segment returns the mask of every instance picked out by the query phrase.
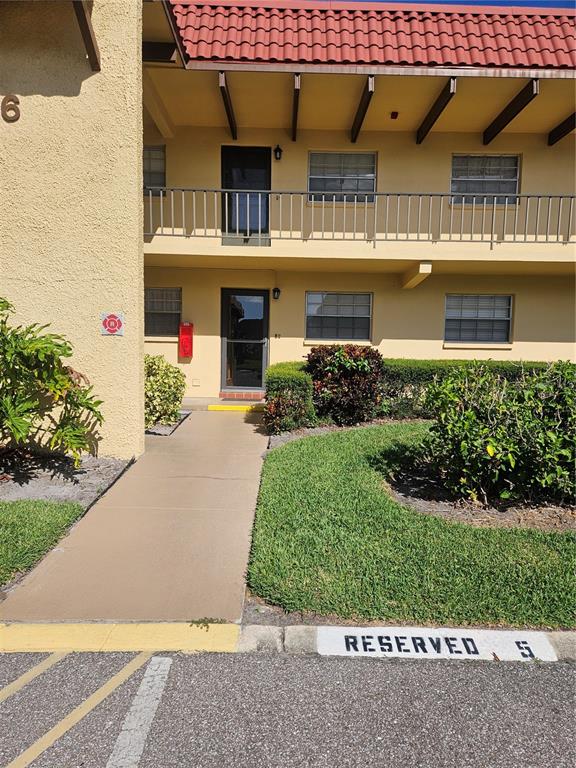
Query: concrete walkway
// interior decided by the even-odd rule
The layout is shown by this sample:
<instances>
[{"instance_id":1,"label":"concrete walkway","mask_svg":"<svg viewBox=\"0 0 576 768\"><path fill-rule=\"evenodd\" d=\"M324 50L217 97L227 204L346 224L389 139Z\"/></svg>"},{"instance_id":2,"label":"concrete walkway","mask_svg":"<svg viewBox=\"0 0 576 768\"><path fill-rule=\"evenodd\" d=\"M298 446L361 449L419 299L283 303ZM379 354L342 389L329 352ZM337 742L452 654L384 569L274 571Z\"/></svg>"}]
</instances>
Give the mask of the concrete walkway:
<instances>
[{"instance_id":1,"label":"concrete walkway","mask_svg":"<svg viewBox=\"0 0 576 768\"><path fill-rule=\"evenodd\" d=\"M0 621L189 621L207 618L240 621L245 587L244 580L262 460L267 442L256 417L234 412L193 412L171 437L148 436L146 454L139 459L56 547L0 604Z\"/></svg>"}]
</instances>

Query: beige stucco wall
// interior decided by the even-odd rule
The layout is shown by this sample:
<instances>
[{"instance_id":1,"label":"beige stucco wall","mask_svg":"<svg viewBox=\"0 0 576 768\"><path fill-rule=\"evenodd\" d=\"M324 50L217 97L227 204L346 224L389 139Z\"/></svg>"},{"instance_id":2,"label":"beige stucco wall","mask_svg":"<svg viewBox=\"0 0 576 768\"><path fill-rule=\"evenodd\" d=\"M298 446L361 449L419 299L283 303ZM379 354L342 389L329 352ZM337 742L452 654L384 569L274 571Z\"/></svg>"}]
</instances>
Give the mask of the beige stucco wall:
<instances>
[{"instance_id":1,"label":"beige stucco wall","mask_svg":"<svg viewBox=\"0 0 576 768\"><path fill-rule=\"evenodd\" d=\"M309 151L377 152L377 192L450 193L451 154L520 154L520 194L574 194L576 185L574 175L575 143L570 136L549 148L543 135L524 133L503 133L487 147L483 146L481 133L431 133L423 144L417 146L412 132L362 131L356 144L351 144L346 131L300 130L296 142L291 142L281 130L243 128L237 141L232 141L227 129L219 127L209 128L177 127L173 138L164 139L147 120L144 143L166 144L167 186L209 188L221 187L220 155L221 145L274 147L278 142L283 150L282 160L272 162L272 190L306 190Z\"/></svg>"},{"instance_id":2,"label":"beige stucco wall","mask_svg":"<svg viewBox=\"0 0 576 768\"><path fill-rule=\"evenodd\" d=\"M486 148L479 133L431 133L423 144L416 145L413 132L363 131L354 146L345 131L300 130L296 143L286 139L281 130L242 128L237 142L232 142L226 129L177 126L173 138L163 139L148 118L143 136L146 144L166 146L166 187L214 190L221 187L221 147L226 145L273 147L280 142L283 152L281 161L271 160L271 189L278 192L307 190L309 155L311 151L374 152L377 157L377 193L414 193L409 205L407 198L379 198L376 206L359 204L356 216L351 206L310 204L306 195L270 196L270 223L275 240L268 250L243 248L243 255L284 258L312 257L351 257L405 260L417 258L434 261L469 258L488 262L492 260L575 263L576 257L574 213L570 227L570 201L538 201L536 196L575 194L575 143L570 135L550 148L540 133L503 133ZM145 246L145 254L234 254L239 249L222 243L218 236L222 202L216 193L190 195L167 195L160 215L160 198L147 197L144 208L145 228L156 234ZM451 167L453 154L519 155L519 194L534 196L521 201L516 212L512 206L483 209L450 205ZM513 242L526 228L529 241L537 238L539 242ZM187 237L170 237L174 225L176 235L186 229ZM432 193L445 195L442 201L425 197ZM467 242L471 231L483 242ZM491 227L496 234L497 244L491 248ZM415 246L416 233L420 230L424 238ZM564 242L569 229L572 234L572 243ZM425 242L430 225L432 242ZM285 237L291 229L296 239ZM375 225L379 236L372 241ZM391 239L383 240L386 228ZM394 240L397 226L400 240ZM410 242L402 240L410 232ZM323 229L326 239L319 239ZM359 238L351 240L353 231ZM465 245L459 241L462 232Z\"/></svg>"},{"instance_id":3,"label":"beige stucco wall","mask_svg":"<svg viewBox=\"0 0 576 768\"><path fill-rule=\"evenodd\" d=\"M183 319L194 323L194 355L192 360L180 364L187 377L187 396L217 397L220 389L220 288L272 289L276 285L282 289L280 300L270 300L270 362L302 359L307 353L311 345L305 341L305 294L306 290L364 291L373 293L372 343L387 357L535 360L576 359L575 298L573 281L570 277L518 276L432 276L411 291L400 288L400 276L392 274L369 274L294 272L273 272L265 270L237 270L158 268L150 267L145 269L145 285L161 287L182 287ZM510 293L514 299L511 345L487 345L467 346L445 345L443 341L445 293ZM179 364L176 339L150 340L146 341L146 352L163 355L171 362Z\"/></svg>"},{"instance_id":4,"label":"beige stucco wall","mask_svg":"<svg viewBox=\"0 0 576 768\"><path fill-rule=\"evenodd\" d=\"M73 366L87 374L103 404L105 419L99 453L128 457L143 451L143 381L141 359L143 348L141 185L142 108L141 103L141 0L95 0L92 20L101 55L102 71L94 74L90 68L71 2L34 2L0 3L0 97L12 92L20 98L21 119L11 125L0 120L0 293L16 305L18 321L50 323L52 330L65 334L74 344ZM116 338L100 336L100 312L125 312L125 336Z\"/></svg>"}]
</instances>

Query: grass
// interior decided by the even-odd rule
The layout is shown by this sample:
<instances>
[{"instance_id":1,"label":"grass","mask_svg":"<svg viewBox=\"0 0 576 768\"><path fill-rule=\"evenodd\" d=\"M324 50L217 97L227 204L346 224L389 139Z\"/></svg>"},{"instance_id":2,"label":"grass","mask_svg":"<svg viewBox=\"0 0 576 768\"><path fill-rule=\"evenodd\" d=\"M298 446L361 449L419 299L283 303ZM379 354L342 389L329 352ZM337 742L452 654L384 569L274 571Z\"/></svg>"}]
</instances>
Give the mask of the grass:
<instances>
[{"instance_id":1,"label":"grass","mask_svg":"<svg viewBox=\"0 0 576 768\"><path fill-rule=\"evenodd\" d=\"M427 426L413 423L363 428L295 441L272 451L266 459L258 504L248 576L249 586L255 594L290 611L310 611L321 614L335 614L345 619L399 621L460 625L475 624L556 627L574 626L576 537L573 533L550 533L531 529L477 528L412 511L395 502L386 492L381 477L372 465L381 452L419 441Z\"/></svg>"},{"instance_id":2,"label":"grass","mask_svg":"<svg viewBox=\"0 0 576 768\"><path fill-rule=\"evenodd\" d=\"M13 502L0 502L0 585L5 584L17 574L29 570L49 549L55 545L68 528L82 513L83 509L79 504L38 501L15 501Z\"/></svg>"}]
</instances>

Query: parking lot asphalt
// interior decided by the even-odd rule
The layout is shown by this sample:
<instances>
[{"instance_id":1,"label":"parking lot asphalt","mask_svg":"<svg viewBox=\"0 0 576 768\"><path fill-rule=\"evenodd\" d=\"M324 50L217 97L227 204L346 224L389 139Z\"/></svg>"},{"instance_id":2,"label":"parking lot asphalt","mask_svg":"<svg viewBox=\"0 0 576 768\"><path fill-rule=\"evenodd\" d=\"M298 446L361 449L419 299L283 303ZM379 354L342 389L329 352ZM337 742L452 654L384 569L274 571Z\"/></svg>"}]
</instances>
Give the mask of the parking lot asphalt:
<instances>
[{"instance_id":1,"label":"parking lot asphalt","mask_svg":"<svg viewBox=\"0 0 576 768\"><path fill-rule=\"evenodd\" d=\"M14 684L50 656L46 654L5 654L0 657L0 765L12 768L165 768L237 766L243 768L402 766L429 768L571 768L575 761L574 725L576 668L573 664L457 662L328 658L274 654L168 654L89 653L66 655L15 691ZM11 694L1 702L6 685L12 685Z\"/></svg>"}]
</instances>

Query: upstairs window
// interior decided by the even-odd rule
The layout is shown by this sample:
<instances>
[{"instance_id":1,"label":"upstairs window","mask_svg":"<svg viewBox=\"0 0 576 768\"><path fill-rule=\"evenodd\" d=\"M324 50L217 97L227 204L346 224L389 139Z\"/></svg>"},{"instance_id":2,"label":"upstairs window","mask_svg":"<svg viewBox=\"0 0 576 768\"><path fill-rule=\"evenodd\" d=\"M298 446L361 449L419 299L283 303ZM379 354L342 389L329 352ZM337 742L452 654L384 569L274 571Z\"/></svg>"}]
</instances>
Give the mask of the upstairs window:
<instances>
[{"instance_id":1,"label":"upstairs window","mask_svg":"<svg viewBox=\"0 0 576 768\"><path fill-rule=\"evenodd\" d=\"M448 342L467 342L476 343L480 342L503 343L510 342L512 299L511 295L465 295L454 294L446 296L445 325L444 340Z\"/></svg>"},{"instance_id":2,"label":"upstairs window","mask_svg":"<svg viewBox=\"0 0 576 768\"><path fill-rule=\"evenodd\" d=\"M306 338L311 339L350 340L370 340L371 320L371 293L341 293L307 292L306 297Z\"/></svg>"},{"instance_id":3,"label":"upstairs window","mask_svg":"<svg viewBox=\"0 0 576 768\"><path fill-rule=\"evenodd\" d=\"M181 317L181 288L145 288L145 336L178 336Z\"/></svg>"},{"instance_id":4,"label":"upstairs window","mask_svg":"<svg viewBox=\"0 0 576 768\"><path fill-rule=\"evenodd\" d=\"M145 146L143 153L143 183L145 188L152 187L166 187L166 171L165 150L165 146Z\"/></svg>"},{"instance_id":5,"label":"upstairs window","mask_svg":"<svg viewBox=\"0 0 576 768\"><path fill-rule=\"evenodd\" d=\"M453 155L452 162L451 192L453 196L453 202L459 204L493 204L494 200L498 204L515 204L519 186L519 157L514 155L488 155L484 156L474 155Z\"/></svg>"},{"instance_id":6,"label":"upstairs window","mask_svg":"<svg viewBox=\"0 0 576 768\"><path fill-rule=\"evenodd\" d=\"M309 175L308 182L309 200L319 202L369 202L373 202L376 188L376 155L372 153L311 152L309 158Z\"/></svg>"}]
</instances>

